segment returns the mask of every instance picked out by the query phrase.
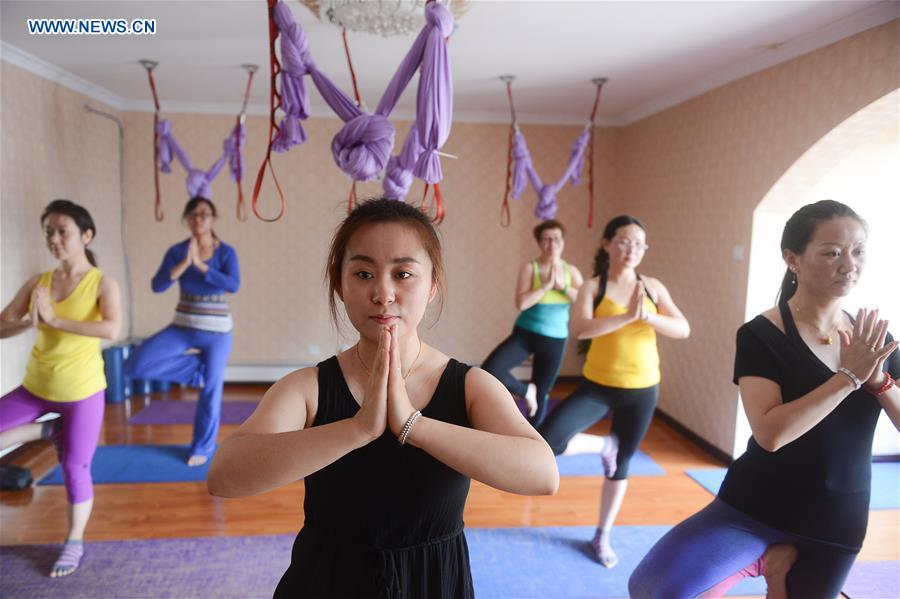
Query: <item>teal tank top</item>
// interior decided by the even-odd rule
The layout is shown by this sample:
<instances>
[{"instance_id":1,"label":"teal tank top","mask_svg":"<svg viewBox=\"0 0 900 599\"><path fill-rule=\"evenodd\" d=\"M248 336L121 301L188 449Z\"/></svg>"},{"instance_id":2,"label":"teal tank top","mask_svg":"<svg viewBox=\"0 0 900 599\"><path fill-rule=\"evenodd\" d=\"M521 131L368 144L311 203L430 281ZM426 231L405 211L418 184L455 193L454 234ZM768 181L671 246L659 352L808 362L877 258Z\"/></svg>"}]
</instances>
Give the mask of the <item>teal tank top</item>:
<instances>
[{"instance_id":1,"label":"teal tank top","mask_svg":"<svg viewBox=\"0 0 900 599\"><path fill-rule=\"evenodd\" d=\"M561 291L553 289L545 293L537 304L521 312L515 323L516 326L528 331L551 338L564 339L568 338L568 325L571 301L568 296ZM534 273L533 275L532 290L539 289L542 285L539 267L535 259L532 263ZM567 263L563 260L564 277L566 286L571 286L571 274Z\"/></svg>"}]
</instances>

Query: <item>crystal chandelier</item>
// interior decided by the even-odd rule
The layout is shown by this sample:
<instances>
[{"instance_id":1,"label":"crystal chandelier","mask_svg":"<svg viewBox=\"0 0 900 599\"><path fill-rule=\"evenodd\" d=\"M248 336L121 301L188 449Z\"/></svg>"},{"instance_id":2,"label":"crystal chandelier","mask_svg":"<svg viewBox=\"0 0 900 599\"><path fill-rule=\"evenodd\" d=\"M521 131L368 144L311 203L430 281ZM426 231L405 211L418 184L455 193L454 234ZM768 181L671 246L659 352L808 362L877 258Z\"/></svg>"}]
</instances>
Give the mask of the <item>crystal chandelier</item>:
<instances>
[{"instance_id":1,"label":"crystal chandelier","mask_svg":"<svg viewBox=\"0 0 900 599\"><path fill-rule=\"evenodd\" d=\"M410 35L419 31L424 24L424 10L425 0L301 0L320 20L348 30L376 34L386 37ZM457 20L469 9L470 0L446 0L441 3L446 5Z\"/></svg>"}]
</instances>

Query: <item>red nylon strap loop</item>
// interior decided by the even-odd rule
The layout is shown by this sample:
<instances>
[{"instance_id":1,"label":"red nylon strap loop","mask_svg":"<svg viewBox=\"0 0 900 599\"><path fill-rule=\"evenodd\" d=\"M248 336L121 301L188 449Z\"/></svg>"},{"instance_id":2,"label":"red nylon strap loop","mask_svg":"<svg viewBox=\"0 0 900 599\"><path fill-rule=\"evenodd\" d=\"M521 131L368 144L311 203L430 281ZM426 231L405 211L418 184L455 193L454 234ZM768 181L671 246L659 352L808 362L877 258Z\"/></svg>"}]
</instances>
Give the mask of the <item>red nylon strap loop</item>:
<instances>
[{"instance_id":1,"label":"red nylon strap loop","mask_svg":"<svg viewBox=\"0 0 900 599\"><path fill-rule=\"evenodd\" d=\"M272 144L276 133L279 129L275 121L275 111L281 107L281 97L276 88L276 77L282 70L275 53L275 43L279 33L274 18L274 9L277 4L278 0L268 0L269 38L270 70L270 98L269 141L266 155L259 169L254 188L252 200L252 209L257 218L266 222L274 222L280 219L285 213L285 198L276 174L271 162ZM259 194L267 165L271 174L280 198L280 206L278 214L273 218L267 218L261 215L258 209Z\"/></svg>"},{"instance_id":2,"label":"red nylon strap loop","mask_svg":"<svg viewBox=\"0 0 900 599\"><path fill-rule=\"evenodd\" d=\"M432 185L434 190L433 197L433 202L435 206L435 214L432 220L437 225L441 225L446 215L446 210L443 204L439 182ZM425 183L420 209L427 214L430 210L432 203L427 201L428 191L431 184Z\"/></svg>"}]
</instances>

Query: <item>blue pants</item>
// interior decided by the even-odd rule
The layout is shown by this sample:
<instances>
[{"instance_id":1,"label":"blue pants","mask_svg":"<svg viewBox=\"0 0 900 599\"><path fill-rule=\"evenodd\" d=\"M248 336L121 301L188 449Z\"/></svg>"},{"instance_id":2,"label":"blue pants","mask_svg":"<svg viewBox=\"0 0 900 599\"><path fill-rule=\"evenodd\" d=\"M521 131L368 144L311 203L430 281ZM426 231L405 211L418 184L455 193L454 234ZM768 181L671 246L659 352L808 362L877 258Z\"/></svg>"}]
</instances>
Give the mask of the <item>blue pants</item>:
<instances>
[{"instance_id":1,"label":"blue pants","mask_svg":"<svg viewBox=\"0 0 900 599\"><path fill-rule=\"evenodd\" d=\"M557 339L531 332L516 326L511 335L498 345L484 361L482 368L494 376L504 384L510 392L519 396L525 396L527 389L527 384L515 378L510 371L524 361L529 355L533 355L532 380L537 389L538 410L530 420L535 427L545 418L550 391L554 385L559 372L564 355L567 338Z\"/></svg>"},{"instance_id":2,"label":"blue pants","mask_svg":"<svg viewBox=\"0 0 900 599\"><path fill-rule=\"evenodd\" d=\"M696 597L760 557L770 544L783 543L795 545L799 556L786 577L788 596L799 598L830 598L838 595L857 555L854 551L835 545L817 542L775 529L716 499L705 508L673 528L655 544L633 572L629 581L629 592L631 599L687 599Z\"/></svg>"},{"instance_id":3,"label":"blue pants","mask_svg":"<svg viewBox=\"0 0 900 599\"><path fill-rule=\"evenodd\" d=\"M225 369L232 347L232 334L212 332L171 325L146 340L133 351L125 363L125 373L127 377L164 381L197 386L203 383L195 416L191 454L211 456L215 450L220 418ZM200 354L185 354L187 350L192 348L200 350Z\"/></svg>"}]
</instances>

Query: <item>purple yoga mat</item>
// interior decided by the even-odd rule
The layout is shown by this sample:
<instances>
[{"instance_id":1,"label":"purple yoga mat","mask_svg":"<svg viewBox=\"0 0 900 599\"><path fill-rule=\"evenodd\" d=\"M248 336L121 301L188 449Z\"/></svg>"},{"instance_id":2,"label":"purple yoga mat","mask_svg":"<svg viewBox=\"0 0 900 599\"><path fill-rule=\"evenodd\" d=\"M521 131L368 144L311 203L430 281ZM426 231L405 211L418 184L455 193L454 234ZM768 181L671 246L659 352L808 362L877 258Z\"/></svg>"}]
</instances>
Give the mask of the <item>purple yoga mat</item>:
<instances>
[{"instance_id":1,"label":"purple yoga mat","mask_svg":"<svg viewBox=\"0 0 900 599\"><path fill-rule=\"evenodd\" d=\"M900 596L900 562L894 561L860 562L856 561L843 589L844 594L851 599L894 599Z\"/></svg>"},{"instance_id":2,"label":"purple yoga mat","mask_svg":"<svg viewBox=\"0 0 900 599\"><path fill-rule=\"evenodd\" d=\"M129 419L129 424L136 425L191 424L193 423L198 402L192 401L166 400L155 400ZM220 420L221 424L241 424L250 416L259 403L255 401L232 401L230 402L222 402L221 416Z\"/></svg>"},{"instance_id":3,"label":"purple yoga mat","mask_svg":"<svg viewBox=\"0 0 900 599\"><path fill-rule=\"evenodd\" d=\"M61 545L25 545L0 547L0 587L4 599L61 597L93 599L100 598L205 597L232 598L270 597L290 561L293 534L257 537L236 537L93 542L88 541L85 546L85 555L78 570L64 579L51 579L47 575L60 550Z\"/></svg>"}]
</instances>

